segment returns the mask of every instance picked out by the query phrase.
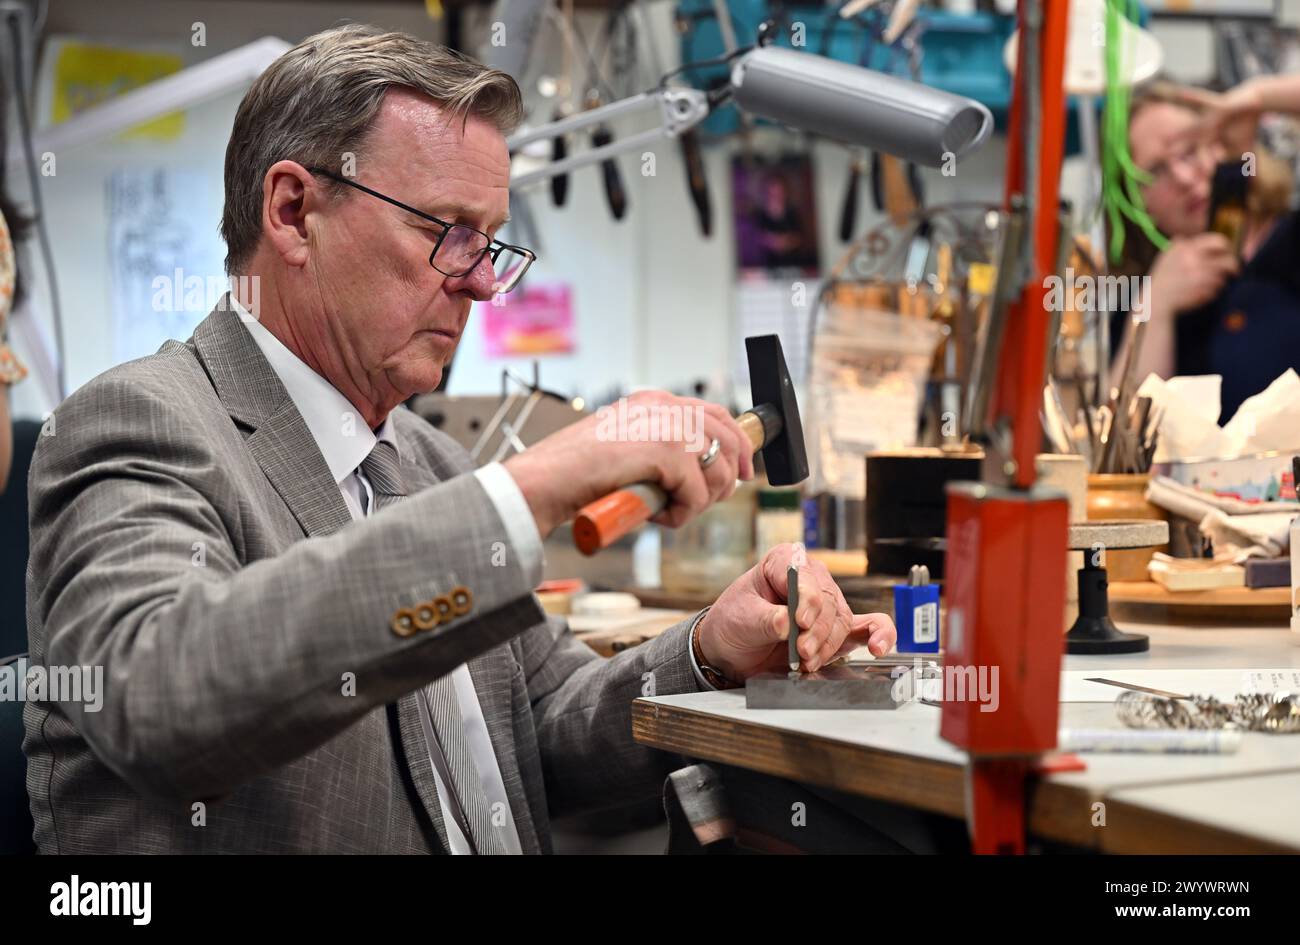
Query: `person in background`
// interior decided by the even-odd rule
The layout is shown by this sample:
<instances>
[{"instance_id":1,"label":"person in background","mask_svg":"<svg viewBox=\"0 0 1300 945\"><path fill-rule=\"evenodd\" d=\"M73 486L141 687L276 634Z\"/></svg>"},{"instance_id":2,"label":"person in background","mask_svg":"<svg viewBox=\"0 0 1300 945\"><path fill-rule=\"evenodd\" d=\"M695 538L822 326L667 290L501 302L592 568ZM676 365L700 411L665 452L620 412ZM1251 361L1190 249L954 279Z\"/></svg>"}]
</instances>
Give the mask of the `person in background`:
<instances>
[{"instance_id":1,"label":"person in background","mask_svg":"<svg viewBox=\"0 0 1300 945\"><path fill-rule=\"evenodd\" d=\"M1300 367L1300 218L1290 205L1293 182L1290 168L1262 149L1256 138L1261 116L1268 111L1300 115L1300 75L1257 77L1221 94L1160 83L1134 96L1129 123L1129 147L1134 163L1151 177L1141 190L1148 214L1171 243L1161 252L1138 227L1125 220L1124 262L1112 271L1121 275L1150 277L1140 306L1149 320L1137 360L1137 382L1153 372L1166 378L1176 375L1218 374L1223 377L1220 421L1228 420L1246 398L1262 390L1289 367ZM1243 173L1249 174L1247 215L1238 253L1225 236L1208 230L1212 183L1216 163L1242 161ZM1134 325L1121 319L1113 324L1117 367L1124 365Z\"/></svg>"},{"instance_id":2,"label":"person in background","mask_svg":"<svg viewBox=\"0 0 1300 945\"><path fill-rule=\"evenodd\" d=\"M26 376L27 370L14 354L7 343L7 323L16 295L16 269L14 248L7 219L22 220L13 212L6 198L0 198L0 492L4 492L12 462L12 429L9 406L8 388Z\"/></svg>"}]
</instances>

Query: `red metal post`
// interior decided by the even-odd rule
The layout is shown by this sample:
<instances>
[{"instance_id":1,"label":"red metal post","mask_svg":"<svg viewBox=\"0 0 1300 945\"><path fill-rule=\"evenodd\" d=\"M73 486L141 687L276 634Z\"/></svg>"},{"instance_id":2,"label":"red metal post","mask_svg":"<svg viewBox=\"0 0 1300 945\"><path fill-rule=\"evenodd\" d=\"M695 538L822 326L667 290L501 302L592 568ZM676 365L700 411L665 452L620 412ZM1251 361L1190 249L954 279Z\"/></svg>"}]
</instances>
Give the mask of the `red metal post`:
<instances>
[{"instance_id":1,"label":"red metal post","mask_svg":"<svg viewBox=\"0 0 1300 945\"><path fill-rule=\"evenodd\" d=\"M1052 316L1047 307L1045 278L1055 272L1059 237L1059 185L1066 117L1063 83L1069 0L1044 0L1037 49L1039 126L1028 126L1027 81L1016 81L1010 117L1005 205L1031 185L1024 155L1026 139L1037 138L1036 185L1028 227L1034 236L1031 269L1019 296L1009 307L990 408L992 417L1009 420L1011 433L1010 487L964 483L949 488L946 567L948 616L944 673L995 681L996 704L946 693L940 735L968 752L968 820L976 853L1019 853L1024 849L1024 781L1040 753L1056 746L1060 661L1064 646L1064 610L1068 507L1064 497L1032 488L1042 435L1039 417ZM1023 75L1032 31L1024 29L1030 0L1020 0L1019 71Z\"/></svg>"}]
</instances>

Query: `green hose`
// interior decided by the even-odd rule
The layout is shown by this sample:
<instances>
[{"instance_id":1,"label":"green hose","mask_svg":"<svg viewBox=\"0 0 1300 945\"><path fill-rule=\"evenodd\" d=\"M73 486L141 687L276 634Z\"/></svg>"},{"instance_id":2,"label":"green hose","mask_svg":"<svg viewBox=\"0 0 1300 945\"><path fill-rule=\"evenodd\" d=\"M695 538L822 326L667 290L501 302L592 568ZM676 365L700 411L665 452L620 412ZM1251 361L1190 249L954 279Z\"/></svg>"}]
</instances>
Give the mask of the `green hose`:
<instances>
[{"instance_id":1,"label":"green hose","mask_svg":"<svg viewBox=\"0 0 1300 945\"><path fill-rule=\"evenodd\" d=\"M1120 262L1125 238L1124 217L1138 226L1157 248L1164 250L1170 242L1158 229L1146 210L1141 195L1141 187L1150 182L1151 176L1135 165L1130 155L1128 134L1131 90L1126 78L1131 72L1131 46L1121 42L1121 19L1137 22L1137 0L1106 0L1105 47L1106 92L1103 113L1102 176L1102 206L1109 219L1111 229L1110 252L1112 264Z\"/></svg>"}]
</instances>

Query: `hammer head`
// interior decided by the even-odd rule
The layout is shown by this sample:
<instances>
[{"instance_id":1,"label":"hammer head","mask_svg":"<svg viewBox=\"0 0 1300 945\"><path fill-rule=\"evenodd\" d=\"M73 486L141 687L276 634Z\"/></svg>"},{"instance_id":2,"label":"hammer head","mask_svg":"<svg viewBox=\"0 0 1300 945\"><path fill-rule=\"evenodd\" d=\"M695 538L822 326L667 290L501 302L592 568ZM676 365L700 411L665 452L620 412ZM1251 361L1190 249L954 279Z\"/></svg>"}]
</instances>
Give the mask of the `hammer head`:
<instances>
[{"instance_id":1,"label":"hammer head","mask_svg":"<svg viewBox=\"0 0 1300 945\"><path fill-rule=\"evenodd\" d=\"M764 444L761 450L770 484L778 486L793 485L808 477L807 457L797 400L778 336L771 334L745 338L754 412L762 419L764 428Z\"/></svg>"}]
</instances>

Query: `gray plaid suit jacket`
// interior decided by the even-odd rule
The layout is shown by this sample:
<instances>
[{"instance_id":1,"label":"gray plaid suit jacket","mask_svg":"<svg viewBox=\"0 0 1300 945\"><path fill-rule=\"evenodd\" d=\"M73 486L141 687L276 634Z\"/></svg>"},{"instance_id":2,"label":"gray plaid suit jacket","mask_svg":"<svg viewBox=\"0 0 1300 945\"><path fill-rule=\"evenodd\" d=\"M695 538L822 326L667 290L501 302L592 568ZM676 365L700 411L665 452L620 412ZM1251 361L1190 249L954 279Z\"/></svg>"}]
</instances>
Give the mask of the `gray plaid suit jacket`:
<instances>
[{"instance_id":1,"label":"gray plaid suit jacket","mask_svg":"<svg viewBox=\"0 0 1300 945\"><path fill-rule=\"evenodd\" d=\"M659 694L697 689L688 654L688 622L610 660L602 660L539 607L509 545L505 528L462 448L404 408L394 412L410 498L355 523L302 418L237 315L220 305L184 344L170 340L157 353L101 374L63 402L38 447L29 477L31 549L28 577L28 627L32 660L50 666L103 666L104 694L100 712L74 701L27 702L24 715L35 840L41 852L437 852L448 847L413 691L468 661L525 853L550 851L549 814L608 805L658 793L675 759L632 742L629 705L650 679ZM470 612L404 638L390 628L396 611L430 600L461 584L472 590Z\"/></svg>"}]
</instances>

